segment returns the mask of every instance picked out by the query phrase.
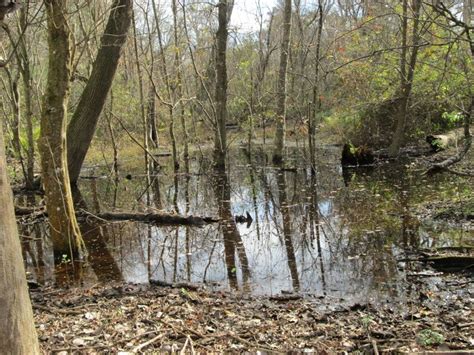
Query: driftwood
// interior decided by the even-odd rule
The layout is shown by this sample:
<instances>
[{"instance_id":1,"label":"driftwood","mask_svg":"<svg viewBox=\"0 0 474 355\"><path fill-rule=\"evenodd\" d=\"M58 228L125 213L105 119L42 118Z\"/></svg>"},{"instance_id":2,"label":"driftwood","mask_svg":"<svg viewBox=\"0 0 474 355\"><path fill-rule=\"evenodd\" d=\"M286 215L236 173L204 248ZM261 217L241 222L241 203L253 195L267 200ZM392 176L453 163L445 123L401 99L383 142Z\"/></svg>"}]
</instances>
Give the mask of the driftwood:
<instances>
[{"instance_id":1,"label":"driftwood","mask_svg":"<svg viewBox=\"0 0 474 355\"><path fill-rule=\"evenodd\" d=\"M219 219L211 217L187 216L183 216L175 214L165 213L130 213L108 212L94 214L83 210L79 210L75 212L78 218L90 217L110 221L134 221L162 225L177 225L198 226L202 226L206 224L215 223L219 221ZM34 218L47 217L47 212L45 207L25 207L15 206L15 212L17 217L21 217L30 216Z\"/></svg>"}]
</instances>

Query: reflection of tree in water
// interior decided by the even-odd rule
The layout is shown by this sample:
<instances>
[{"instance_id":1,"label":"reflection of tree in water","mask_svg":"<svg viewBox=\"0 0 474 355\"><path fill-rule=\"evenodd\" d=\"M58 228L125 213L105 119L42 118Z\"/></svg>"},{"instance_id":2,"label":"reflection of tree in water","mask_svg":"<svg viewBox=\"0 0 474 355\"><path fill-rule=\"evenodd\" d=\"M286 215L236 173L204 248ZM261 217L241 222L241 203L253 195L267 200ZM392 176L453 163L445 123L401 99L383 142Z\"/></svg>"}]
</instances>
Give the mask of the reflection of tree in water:
<instances>
[{"instance_id":1,"label":"reflection of tree in water","mask_svg":"<svg viewBox=\"0 0 474 355\"><path fill-rule=\"evenodd\" d=\"M278 292L292 286L296 290L357 298L376 293L387 295L380 285L388 281L396 281L404 275L397 271L394 259L405 248L416 247L419 238L416 221L411 214L411 206L431 189L436 193L447 184L423 187L420 195L418 181L400 179L404 171L398 167L394 172L382 167L366 175L353 171L347 188L343 185L338 164L317 166L317 176L313 177L298 156L287 165L299 168L285 173L273 167L266 167L263 154L256 153L250 159L235 151L234 165L229 176L219 174L218 185L208 172L212 170L209 161L190 160L191 166L176 176L163 166L163 173L151 175L150 183L141 175L132 174L132 180L122 179L114 183L111 179L82 180L81 187L91 211L120 209L134 210L146 207L145 193L149 188L151 208L177 211L181 214L214 215L218 211L222 220L220 226L214 225L201 229L168 227L151 226L140 223L117 223L101 225L96 229L107 242L124 277L133 282L144 282L152 276L170 282L174 280L205 281L228 279L232 287L239 287L242 269L244 281L249 280L249 263L252 267L252 278L256 283L252 291L258 294ZM40 241L36 240L25 247L31 270L35 267L41 273ZM254 218L254 224L246 231L235 225L232 210L244 215L247 210ZM33 225L22 233L37 239ZM96 268L107 271L111 262ZM45 244L45 255L50 255L50 245ZM236 182L230 191L229 178ZM100 247L87 248L93 250L107 250ZM41 224L42 234L48 228ZM112 272L113 277L121 272Z\"/></svg>"},{"instance_id":2,"label":"reflection of tree in water","mask_svg":"<svg viewBox=\"0 0 474 355\"><path fill-rule=\"evenodd\" d=\"M286 177L284 171L280 170L281 171L277 171L277 182L279 198L279 206L282 217L283 231L283 243L285 247L287 255L288 268L289 268L292 281L293 291L298 292L300 288L300 284L297 267L294 245L293 246L291 223L291 214L287 196L286 188Z\"/></svg>"},{"instance_id":3,"label":"reflection of tree in water","mask_svg":"<svg viewBox=\"0 0 474 355\"><path fill-rule=\"evenodd\" d=\"M397 273L397 266L394 254L394 245L402 248L418 245L418 224L416 218L410 215L411 196L416 184L411 179L410 175L402 164L396 167L390 166L371 171L353 171L346 189L340 192L337 197L336 202L341 212L340 217L348 232L347 241L347 253L352 256L357 256L362 267L360 271L367 275L372 275L369 279L376 288L385 282L392 280ZM392 296L396 296L397 288L391 286L388 290Z\"/></svg>"},{"instance_id":4,"label":"reflection of tree in water","mask_svg":"<svg viewBox=\"0 0 474 355\"><path fill-rule=\"evenodd\" d=\"M45 224L41 223L41 221L34 221L30 223L20 223L18 224L22 242L22 249L23 259L25 263L25 269L27 269L27 261L29 257L33 266L36 277L36 281L42 285L45 281L45 264L44 247L43 243L47 233ZM25 205L33 208L36 204L35 196L32 194L25 196L20 196L19 200L16 203L20 205ZM25 201L22 201L22 197L25 197Z\"/></svg>"},{"instance_id":5,"label":"reflection of tree in water","mask_svg":"<svg viewBox=\"0 0 474 355\"><path fill-rule=\"evenodd\" d=\"M86 248L89 262L99 281L103 282L118 281L122 281L122 276L121 271L117 265L114 258L110 252L106 242L109 238L109 231L107 225L103 222L95 218L88 218L78 221ZM80 190L76 187L73 192L75 203L78 208L89 211L88 205L82 195ZM93 204L96 212L100 212L100 206L95 185L95 180L91 180Z\"/></svg>"},{"instance_id":6,"label":"reflection of tree in water","mask_svg":"<svg viewBox=\"0 0 474 355\"><path fill-rule=\"evenodd\" d=\"M310 232L310 238L312 242L316 239L317 246L317 250L321 275L322 287L323 295L326 295L326 291L327 287L326 283L324 266L323 257L323 253L321 243L321 231L322 227L320 222L319 200L318 196L316 175L314 170L312 170L310 182L311 200L309 208ZM306 242L305 245L309 245Z\"/></svg>"},{"instance_id":7,"label":"reflection of tree in water","mask_svg":"<svg viewBox=\"0 0 474 355\"><path fill-rule=\"evenodd\" d=\"M214 187L216 202L218 206L219 216L221 220L220 225L223 234L224 242L224 246L225 260L227 268L227 274L230 287L235 289L238 288L236 254L239 258L240 264L241 265L244 289L248 287L248 282L250 277L249 264L244 245L232 214L231 201L231 193L230 186L227 175L225 171L217 171Z\"/></svg>"},{"instance_id":8,"label":"reflection of tree in water","mask_svg":"<svg viewBox=\"0 0 474 355\"><path fill-rule=\"evenodd\" d=\"M185 225L185 241L186 263L186 272L187 280L191 282L191 270L192 266L191 259L192 261L191 254L192 256L191 250L191 246L190 227ZM190 209L190 193L189 189L190 181L189 158L186 153L184 157L184 161L185 171L184 169L185 177L185 192L184 190L185 198L185 216L189 215Z\"/></svg>"}]
</instances>

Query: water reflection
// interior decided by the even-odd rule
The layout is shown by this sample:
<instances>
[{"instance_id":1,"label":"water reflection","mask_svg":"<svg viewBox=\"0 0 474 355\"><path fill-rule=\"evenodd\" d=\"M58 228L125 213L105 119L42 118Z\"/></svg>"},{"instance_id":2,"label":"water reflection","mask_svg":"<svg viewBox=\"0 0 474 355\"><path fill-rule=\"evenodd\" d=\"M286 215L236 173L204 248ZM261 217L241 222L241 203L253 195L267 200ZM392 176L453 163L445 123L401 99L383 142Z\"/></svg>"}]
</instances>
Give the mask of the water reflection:
<instances>
[{"instance_id":1,"label":"water reflection","mask_svg":"<svg viewBox=\"0 0 474 355\"><path fill-rule=\"evenodd\" d=\"M87 259L99 282L116 281L122 281L122 276L115 260L108 247L107 242L110 238L108 224L92 216L89 218L83 218L78 220L84 243L87 254ZM90 185L92 198L93 203L89 206L84 199L80 191L77 187L73 189L73 195L76 208L95 213L99 213L101 209L97 192L96 180L92 180Z\"/></svg>"},{"instance_id":2,"label":"water reflection","mask_svg":"<svg viewBox=\"0 0 474 355\"><path fill-rule=\"evenodd\" d=\"M441 194L455 196L455 190L469 188L466 180L441 175L435 180L423 181L418 174L403 165L386 165L370 171L354 171L344 174L339 164L339 149L328 148L317 153L320 158L314 175L303 157L295 151L287 162L290 170L268 165L265 153L261 151L251 156L235 150L231 154L232 165L227 173L215 173L210 162L204 159L192 159L185 163L184 171L174 175L174 169L163 160L161 170L154 169L150 179L132 174L133 179L114 179L82 180L80 185L83 208L89 211L143 211L151 208L188 215L220 216L221 223L200 228L182 227L159 227L130 222L106 224L90 218L81 227L86 238L90 268L85 269L83 283L120 279L133 282L146 282L150 280L204 282L212 287L237 289L257 294L277 294L283 291L299 292L336 299L343 298L359 301L403 297L406 284L405 270L400 270L396 259L403 256L407 249L437 245L455 245L461 238L464 244L473 238L472 231L463 231L444 225L422 225L413 214L413 205ZM41 259L46 266L51 265L52 255L44 224L24 227L23 235L29 233L32 239L24 249L30 271L40 278L48 278L51 272L41 266ZM250 212L254 222L249 226L235 223L234 216Z\"/></svg>"},{"instance_id":3,"label":"water reflection","mask_svg":"<svg viewBox=\"0 0 474 355\"><path fill-rule=\"evenodd\" d=\"M222 232L223 238L225 261L229 286L234 289L238 288L237 272L239 262L242 275L242 283L244 289L248 289L248 284L250 277L249 261L246 253L245 246L243 242L232 213L231 198L231 187L227 175L225 171L217 171L215 176L214 187L216 203L218 207L218 214L221 220L220 224L220 228Z\"/></svg>"},{"instance_id":4,"label":"water reflection","mask_svg":"<svg viewBox=\"0 0 474 355\"><path fill-rule=\"evenodd\" d=\"M279 236L286 251L286 257L288 264L288 268L290 272L293 290L293 291L298 292L300 288L300 283L298 273L295 253L295 249L293 243L293 235L292 231L290 206L287 198L286 185L286 178L285 173L280 166L276 174L279 200L279 209L282 217L283 237Z\"/></svg>"}]
</instances>

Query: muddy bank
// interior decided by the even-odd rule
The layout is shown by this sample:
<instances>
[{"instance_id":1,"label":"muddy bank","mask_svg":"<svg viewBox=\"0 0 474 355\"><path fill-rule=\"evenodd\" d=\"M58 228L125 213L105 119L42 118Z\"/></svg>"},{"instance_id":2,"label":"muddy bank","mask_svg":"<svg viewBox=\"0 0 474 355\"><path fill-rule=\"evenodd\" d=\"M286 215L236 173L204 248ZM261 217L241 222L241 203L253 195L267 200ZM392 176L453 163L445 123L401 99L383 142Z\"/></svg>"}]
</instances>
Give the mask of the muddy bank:
<instances>
[{"instance_id":1,"label":"muddy bank","mask_svg":"<svg viewBox=\"0 0 474 355\"><path fill-rule=\"evenodd\" d=\"M69 352L87 354L108 352L115 353L120 352L185 351L291 351L346 352L363 351L375 353L385 351L463 350L474 348L473 329L473 308L474 282L471 275L443 274L428 270L409 273L412 284L406 295L406 301L399 303L371 304L331 307L339 301L323 297L313 298L282 297L278 300L265 297L251 297L229 292L210 293L204 290L125 284L98 286L87 289L40 289L32 291L34 313L42 348L45 352Z\"/></svg>"}]
</instances>

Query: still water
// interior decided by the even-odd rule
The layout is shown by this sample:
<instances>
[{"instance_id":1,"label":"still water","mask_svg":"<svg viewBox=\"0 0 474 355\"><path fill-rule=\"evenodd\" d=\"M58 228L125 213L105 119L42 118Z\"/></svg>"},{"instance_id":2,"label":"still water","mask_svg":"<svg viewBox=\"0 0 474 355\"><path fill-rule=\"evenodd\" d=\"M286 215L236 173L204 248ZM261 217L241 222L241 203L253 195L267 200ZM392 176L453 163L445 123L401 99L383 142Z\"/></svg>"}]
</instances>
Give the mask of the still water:
<instances>
[{"instance_id":1,"label":"still water","mask_svg":"<svg viewBox=\"0 0 474 355\"><path fill-rule=\"evenodd\" d=\"M406 289L408 282L409 266L397 261L406 257L410 251L418 248L473 244L474 231L431 221L421 221L414 215L415 207L441 196L455 200L465 198L470 188L468 180L443 175L426 179L409 163L385 164L373 169L343 171L339 163L340 147L327 147L320 150L316 176L312 176L305 155L295 150L291 152L284 171L272 165L263 150L249 157L243 150L231 151L228 174L216 174L206 156L195 156L189 162L188 173L174 174L168 158L161 158L162 168L148 179L141 170L127 171L125 163L121 173L130 177L117 179L106 177L80 180L80 190L84 201L82 207L92 213L100 211L165 211L188 215L219 217L222 222L201 227L161 227L134 222L104 223L92 218L80 222L87 250L80 284L87 285L115 280L138 283L154 281L203 283L212 289L229 289L254 295L275 295L290 292L342 302L381 302L385 300L407 298ZM32 238L25 246L25 257L32 277L45 282L53 277L53 258L45 222L22 226L22 234ZM100 176L109 172L103 167L83 171L84 176ZM236 223L235 217L249 213L252 222Z\"/></svg>"}]
</instances>

